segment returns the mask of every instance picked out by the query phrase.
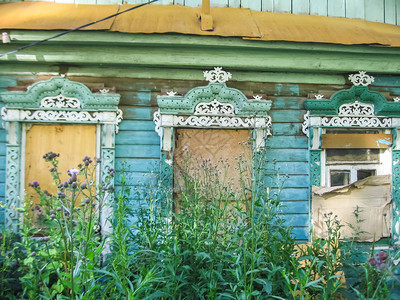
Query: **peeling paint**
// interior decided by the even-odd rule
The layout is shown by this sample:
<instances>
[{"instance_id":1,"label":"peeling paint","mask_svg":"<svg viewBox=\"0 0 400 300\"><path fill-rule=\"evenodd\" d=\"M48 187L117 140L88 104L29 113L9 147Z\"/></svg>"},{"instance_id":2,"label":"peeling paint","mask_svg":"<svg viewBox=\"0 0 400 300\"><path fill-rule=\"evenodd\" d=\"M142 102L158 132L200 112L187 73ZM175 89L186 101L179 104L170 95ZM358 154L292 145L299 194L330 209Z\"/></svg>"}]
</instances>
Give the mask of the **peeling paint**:
<instances>
[{"instance_id":1,"label":"peeling paint","mask_svg":"<svg viewBox=\"0 0 400 300\"><path fill-rule=\"evenodd\" d=\"M380 139L376 141L378 147L382 146L380 145L382 144L390 146L392 145L392 143L389 138L383 138L385 139Z\"/></svg>"}]
</instances>

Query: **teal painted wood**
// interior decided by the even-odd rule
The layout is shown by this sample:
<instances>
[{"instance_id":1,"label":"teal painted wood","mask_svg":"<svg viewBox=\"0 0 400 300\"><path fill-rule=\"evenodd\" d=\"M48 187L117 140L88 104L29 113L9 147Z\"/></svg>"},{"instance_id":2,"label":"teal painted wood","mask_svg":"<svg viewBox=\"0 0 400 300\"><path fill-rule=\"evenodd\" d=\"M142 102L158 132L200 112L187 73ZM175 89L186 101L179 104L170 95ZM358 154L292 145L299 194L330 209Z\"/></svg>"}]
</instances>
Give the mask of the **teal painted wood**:
<instances>
[{"instance_id":1,"label":"teal painted wood","mask_svg":"<svg viewBox=\"0 0 400 300\"><path fill-rule=\"evenodd\" d=\"M375 76L375 80L373 84L372 86L371 84L371 88L378 86L389 87L400 87L400 76Z\"/></svg>"},{"instance_id":2,"label":"teal painted wood","mask_svg":"<svg viewBox=\"0 0 400 300\"><path fill-rule=\"evenodd\" d=\"M121 145L159 145L160 141L160 137L158 135L155 131L132 131L134 132L126 131L122 131L117 134L115 138L115 142Z\"/></svg>"},{"instance_id":3,"label":"teal painted wood","mask_svg":"<svg viewBox=\"0 0 400 300\"><path fill-rule=\"evenodd\" d=\"M228 0L229 4L229 7L234 8L239 8L240 6L240 2L242 1L238 0Z\"/></svg>"},{"instance_id":4,"label":"teal painted wood","mask_svg":"<svg viewBox=\"0 0 400 300\"><path fill-rule=\"evenodd\" d=\"M364 0L365 14L365 20L369 21L380 22L384 22L384 0Z\"/></svg>"},{"instance_id":5,"label":"teal painted wood","mask_svg":"<svg viewBox=\"0 0 400 300\"><path fill-rule=\"evenodd\" d=\"M158 174L156 173L133 172L132 172L125 172L125 178L127 187L128 186L148 186L146 187L154 186L158 177ZM115 184L118 186L122 185L121 184L121 180L120 176L116 176L115 180Z\"/></svg>"},{"instance_id":6,"label":"teal painted wood","mask_svg":"<svg viewBox=\"0 0 400 300\"><path fill-rule=\"evenodd\" d=\"M152 109L148 107L133 107L135 108L129 107L120 107L121 110L122 108L124 120L125 119L136 120L151 120L152 118Z\"/></svg>"},{"instance_id":7,"label":"teal painted wood","mask_svg":"<svg viewBox=\"0 0 400 300\"><path fill-rule=\"evenodd\" d=\"M400 4L400 2L395 0L386 0L384 4L384 15L385 19L384 20L385 23L392 24L396 25L396 2L399 6Z\"/></svg>"},{"instance_id":8,"label":"teal painted wood","mask_svg":"<svg viewBox=\"0 0 400 300\"><path fill-rule=\"evenodd\" d=\"M290 122L300 122L304 121L304 111L296 110L271 110L269 114L272 118L273 121L278 122L283 122L281 121Z\"/></svg>"},{"instance_id":9,"label":"teal painted wood","mask_svg":"<svg viewBox=\"0 0 400 300\"><path fill-rule=\"evenodd\" d=\"M261 0L262 6L261 4L262 8L262 12L263 11L273 12L274 2L274 0Z\"/></svg>"},{"instance_id":10,"label":"teal painted wood","mask_svg":"<svg viewBox=\"0 0 400 300\"><path fill-rule=\"evenodd\" d=\"M201 6L202 0L185 0L185 6L196 7L197 7Z\"/></svg>"},{"instance_id":11,"label":"teal painted wood","mask_svg":"<svg viewBox=\"0 0 400 300\"><path fill-rule=\"evenodd\" d=\"M392 207L393 221L392 232L393 240L398 243L400 238L400 150L392 150L392 159L393 163L392 168L392 197L393 209Z\"/></svg>"},{"instance_id":12,"label":"teal painted wood","mask_svg":"<svg viewBox=\"0 0 400 300\"><path fill-rule=\"evenodd\" d=\"M277 162L275 165L276 170L278 174L286 175L302 175L309 174L309 166L308 162Z\"/></svg>"},{"instance_id":13,"label":"teal painted wood","mask_svg":"<svg viewBox=\"0 0 400 300\"><path fill-rule=\"evenodd\" d=\"M252 0L241 0L241 7L246 8L248 8L252 10L261 11L262 6L262 2L260 0L256 1Z\"/></svg>"},{"instance_id":14,"label":"teal painted wood","mask_svg":"<svg viewBox=\"0 0 400 300\"><path fill-rule=\"evenodd\" d=\"M266 141L266 146L271 148L278 149L308 149L308 141L307 137L303 136L279 136L275 135L271 137Z\"/></svg>"},{"instance_id":15,"label":"teal painted wood","mask_svg":"<svg viewBox=\"0 0 400 300\"><path fill-rule=\"evenodd\" d=\"M396 25L400 25L400 3L396 2Z\"/></svg>"},{"instance_id":16,"label":"teal painted wood","mask_svg":"<svg viewBox=\"0 0 400 300\"><path fill-rule=\"evenodd\" d=\"M304 107L303 102L305 101L301 98L297 97L279 97L275 98L272 98L272 104L271 108L272 110L279 109L303 109Z\"/></svg>"},{"instance_id":17,"label":"teal painted wood","mask_svg":"<svg viewBox=\"0 0 400 300\"><path fill-rule=\"evenodd\" d=\"M297 162L304 162L308 161L308 151L305 149L268 149L266 152L266 158L270 160L282 161L286 161L286 162L290 161Z\"/></svg>"},{"instance_id":18,"label":"teal painted wood","mask_svg":"<svg viewBox=\"0 0 400 300\"><path fill-rule=\"evenodd\" d=\"M280 196L282 201L308 201L309 197L309 189L307 188L284 188L284 189L280 191ZM278 191L279 190L273 189L272 192L277 193Z\"/></svg>"},{"instance_id":19,"label":"teal painted wood","mask_svg":"<svg viewBox=\"0 0 400 300\"><path fill-rule=\"evenodd\" d=\"M296 213L298 214L284 214L283 217L286 221L288 223L292 225L293 226L300 227L304 227L308 225L308 214L302 214Z\"/></svg>"},{"instance_id":20,"label":"teal painted wood","mask_svg":"<svg viewBox=\"0 0 400 300\"><path fill-rule=\"evenodd\" d=\"M297 1L292 1L292 13L295 14L301 14L306 15L310 14L310 1L308 0L295 0Z\"/></svg>"},{"instance_id":21,"label":"teal painted wood","mask_svg":"<svg viewBox=\"0 0 400 300\"><path fill-rule=\"evenodd\" d=\"M290 0L282 0L278 1L274 1L274 12L281 13L290 13L292 10L292 1Z\"/></svg>"},{"instance_id":22,"label":"teal painted wood","mask_svg":"<svg viewBox=\"0 0 400 300\"><path fill-rule=\"evenodd\" d=\"M126 120L126 119L122 121L119 126L120 131L128 130L133 131L140 131L142 130L147 131L154 131L155 127L155 125L153 121L149 120Z\"/></svg>"},{"instance_id":23,"label":"teal painted wood","mask_svg":"<svg viewBox=\"0 0 400 300\"><path fill-rule=\"evenodd\" d=\"M293 230L293 236L295 236L298 242L308 242L309 240L309 234L310 230L308 226L303 226L305 227L295 227Z\"/></svg>"},{"instance_id":24,"label":"teal painted wood","mask_svg":"<svg viewBox=\"0 0 400 300\"><path fill-rule=\"evenodd\" d=\"M274 96L280 96L278 95L285 96L299 96L300 92L299 89L299 85L295 84L296 85L290 84L276 84L275 87L275 91Z\"/></svg>"},{"instance_id":25,"label":"teal painted wood","mask_svg":"<svg viewBox=\"0 0 400 300\"><path fill-rule=\"evenodd\" d=\"M128 172L141 172L145 173L158 172L159 168L159 159L139 158L126 158L124 159L118 159L116 162L116 169L119 170L123 169Z\"/></svg>"},{"instance_id":26,"label":"teal painted wood","mask_svg":"<svg viewBox=\"0 0 400 300\"><path fill-rule=\"evenodd\" d=\"M323 16L327 16L328 12L328 0L310 0L310 15L316 15Z\"/></svg>"},{"instance_id":27,"label":"teal painted wood","mask_svg":"<svg viewBox=\"0 0 400 300\"><path fill-rule=\"evenodd\" d=\"M311 150L310 153L310 168L311 180L310 185L320 186L321 184L321 150Z\"/></svg>"},{"instance_id":28,"label":"teal painted wood","mask_svg":"<svg viewBox=\"0 0 400 300\"><path fill-rule=\"evenodd\" d=\"M334 1L328 1L328 16L337 17L341 17L345 16L345 0L336 0Z\"/></svg>"},{"instance_id":29,"label":"teal painted wood","mask_svg":"<svg viewBox=\"0 0 400 300\"><path fill-rule=\"evenodd\" d=\"M118 145L116 148L116 157L119 158L148 158L155 159L160 157L160 146L158 145L144 145L146 146L140 145Z\"/></svg>"},{"instance_id":30,"label":"teal painted wood","mask_svg":"<svg viewBox=\"0 0 400 300\"><path fill-rule=\"evenodd\" d=\"M275 123L274 119L273 121L272 119L272 131L274 136L277 135L291 136L292 135L301 135L302 133L301 128L301 124L297 123Z\"/></svg>"},{"instance_id":31,"label":"teal painted wood","mask_svg":"<svg viewBox=\"0 0 400 300\"><path fill-rule=\"evenodd\" d=\"M266 185L267 186L276 187L278 183L279 184L283 186L285 188L308 188L310 184L308 175L286 175L282 174L278 176L278 180L276 177L270 178L271 177L266 177L264 181ZM287 200L291 200L289 199L284 199Z\"/></svg>"},{"instance_id":32,"label":"teal painted wood","mask_svg":"<svg viewBox=\"0 0 400 300\"><path fill-rule=\"evenodd\" d=\"M309 212L309 205L307 202L303 201L282 201L281 204L281 211L286 214L293 214L297 213L302 214L308 214Z\"/></svg>"},{"instance_id":33,"label":"teal painted wood","mask_svg":"<svg viewBox=\"0 0 400 300\"><path fill-rule=\"evenodd\" d=\"M365 15L364 0L354 0L350 1L346 1L346 17L351 18L353 18L364 19Z\"/></svg>"}]
</instances>

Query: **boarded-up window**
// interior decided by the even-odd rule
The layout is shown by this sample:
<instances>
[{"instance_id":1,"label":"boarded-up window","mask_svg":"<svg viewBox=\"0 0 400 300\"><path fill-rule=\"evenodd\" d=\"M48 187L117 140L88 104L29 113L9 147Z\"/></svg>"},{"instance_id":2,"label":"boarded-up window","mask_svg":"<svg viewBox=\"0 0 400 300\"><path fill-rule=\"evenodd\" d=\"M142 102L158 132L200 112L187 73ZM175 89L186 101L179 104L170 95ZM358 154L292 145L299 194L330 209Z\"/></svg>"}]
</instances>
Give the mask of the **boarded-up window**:
<instances>
[{"instance_id":1,"label":"boarded-up window","mask_svg":"<svg viewBox=\"0 0 400 300\"><path fill-rule=\"evenodd\" d=\"M94 159L96 152L96 125L32 125L30 129L26 133L25 170L25 190L32 191L28 184L33 181L38 181L42 189L54 193L57 189L53 184L53 179L49 171L50 165L43 160L43 155L51 151L60 154L58 170L61 174L63 181L68 179L67 169L76 168L78 164L82 163L82 159L86 155ZM36 204L40 201L35 196L32 201Z\"/></svg>"},{"instance_id":2,"label":"boarded-up window","mask_svg":"<svg viewBox=\"0 0 400 300\"><path fill-rule=\"evenodd\" d=\"M196 170L203 167L206 164L216 166L220 170L219 184L230 184L235 192L241 192L242 187L245 183L242 181L247 181L247 186L251 180L251 148L249 144L250 133L249 130L231 130L209 129L177 129L176 136L176 145L174 155L174 190L179 191L178 186L183 184L182 177L182 169L188 169L187 162L188 156L184 154L190 152L190 166L189 176L195 176ZM243 172L239 171L238 160L247 165L242 168Z\"/></svg>"}]
</instances>

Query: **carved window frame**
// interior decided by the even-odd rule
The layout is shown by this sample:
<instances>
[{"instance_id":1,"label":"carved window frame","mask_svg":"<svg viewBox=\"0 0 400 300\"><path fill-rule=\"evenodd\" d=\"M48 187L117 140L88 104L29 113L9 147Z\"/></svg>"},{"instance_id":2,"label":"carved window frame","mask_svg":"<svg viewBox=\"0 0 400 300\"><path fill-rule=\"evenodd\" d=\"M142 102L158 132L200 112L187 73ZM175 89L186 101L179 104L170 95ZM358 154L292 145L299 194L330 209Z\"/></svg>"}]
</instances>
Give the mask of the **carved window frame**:
<instances>
[{"instance_id":1,"label":"carved window frame","mask_svg":"<svg viewBox=\"0 0 400 300\"><path fill-rule=\"evenodd\" d=\"M391 131L393 138L393 142L389 150L391 151L392 197L392 241L396 244L400 244L400 139L400 105L399 98L394 98L393 101L389 101L379 92L369 90L368 85L374 81L374 77L367 75L365 71L361 71L357 74L351 74L348 79L354 84L350 89L337 91L330 99L323 99L323 95L315 95L316 99L306 99L305 104L306 112L302 128L304 134L309 137L310 161L310 177L311 185L321 186L321 179L324 175L322 171L324 164L324 156L322 155L321 140L324 128L339 128L354 129L358 128L369 129L378 129L384 131Z\"/></svg>"},{"instance_id":2,"label":"carved window frame","mask_svg":"<svg viewBox=\"0 0 400 300\"><path fill-rule=\"evenodd\" d=\"M98 180L104 179L109 169L114 168L115 154L115 135L118 131L118 125L122 120L122 112L118 107L120 95L111 93L106 89L101 90L100 93L92 93L88 87L81 83L70 80L64 77L54 77L48 80L36 82L24 92L16 91L0 92L0 99L5 105L1 111L1 116L6 126L7 137L6 154L6 175L5 198L6 205L5 226L15 231L18 231L19 215L17 208L21 206L20 199L24 199L24 168L25 138L26 131L30 124L91 124L96 125L96 155L101 156L101 165L97 172ZM106 216L102 216L104 225Z\"/></svg>"},{"instance_id":3,"label":"carved window frame","mask_svg":"<svg viewBox=\"0 0 400 300\"><path fill-rule=\"evenodd\" d=\"M167 95L158 95L157 100L159 109L154 114L155 129L160 137L161 152L160 161L160 175L163 186L172 192L173 182L173 163L175 139L175 128L224 129L249 129L254 141L253 147L257 150L261 150L265 145L266 136L271 135L271 117L267 115L273 101L269 100L263 100L261 96L254 96L254 99L248 99L240 90L227 87L225 82L231 78L231 73L224 71L221 67L217 67L212 70L203 72L205 79L209 82L207 86L196 87L187 92L184 96L179 96L173 91L167 93Z\"/></svg>"}]
</instances>

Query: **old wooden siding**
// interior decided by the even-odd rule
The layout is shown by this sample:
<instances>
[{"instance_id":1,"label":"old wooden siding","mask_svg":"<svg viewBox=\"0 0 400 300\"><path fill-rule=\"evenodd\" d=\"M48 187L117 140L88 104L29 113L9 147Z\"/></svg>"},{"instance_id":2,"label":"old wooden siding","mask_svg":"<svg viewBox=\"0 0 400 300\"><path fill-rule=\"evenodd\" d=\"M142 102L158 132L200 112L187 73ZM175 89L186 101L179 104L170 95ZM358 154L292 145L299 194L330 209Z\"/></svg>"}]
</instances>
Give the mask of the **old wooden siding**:
<instances>
[{"instance_id":1,"label":"old wooden siding","mask_svg":"<svg viewBox=\"0 0 400 300\"><path fill-rule=\"evenodd\" d=\"M211 0L211 6L219 7L248 8L252 10L294 14L313 15L364 19L370 21L400 25L400 0ZM49 2L62 3L89 4L133 4L146 3L148 0L40 0ZM181 5L194 7L201 6L202 0L159 0L156 4L166 5L171 4ZM15 0L0 0L0 2L19 2ZM37 0L27 0L31 2Z\"/></svg>"}]
</instances>

